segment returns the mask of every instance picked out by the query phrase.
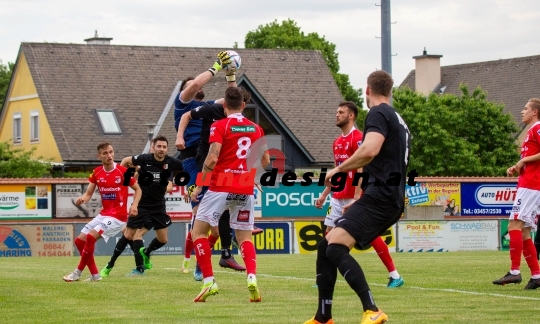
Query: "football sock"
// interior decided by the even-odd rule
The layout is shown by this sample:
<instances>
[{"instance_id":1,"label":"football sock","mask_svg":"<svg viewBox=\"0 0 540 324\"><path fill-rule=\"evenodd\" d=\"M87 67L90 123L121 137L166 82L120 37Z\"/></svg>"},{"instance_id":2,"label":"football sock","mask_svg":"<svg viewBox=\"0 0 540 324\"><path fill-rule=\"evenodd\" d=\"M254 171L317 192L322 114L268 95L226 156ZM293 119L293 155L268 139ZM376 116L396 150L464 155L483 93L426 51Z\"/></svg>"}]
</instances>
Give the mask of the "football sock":
<instances>
[{"instance_id":1,"label":"football sock","mask_svg":"<svg viewBox=\"0 0 540 324\"><path fill-rule=\"evenodd\" d=\"M144 245L143 240L133 240L133 249L136 267L137 270L142 273L145 269L144 262L143 258L139 251Z\"/></svg>"},{"instance_id":2,"label":"football sock","mask_svg":"<svg viewBox=\"0 0 540 324\"><path fill-rule=\"evenodd\" d=\"M210 246L211 250L213 248L219 238L220 237L216 237L211 234L208 237L208 242Z\"/></svg>"},{"instance_id":3,"label":"football sock","mask_svg":"<svg viewBox=\"0 0 540 324\"><path fill-rule=\"evenodd\" d=\"M388 273L396 272L394 275L398 274L397 273L393 260L391 256L388 248L386 244L380 236L379 236L370 243L387 269ZM399 275L395 278L393 276L391 277L395 279L399 279Z\"/></svg>"},{"instance_id":4,"label":"football sock","mask_svg":"<svg viewBox=\"0 0 540 324\"><path fill-rule=\"evenodd\" d=\"M82 252L86 243L86 242L82 240L77 237L75 240L75 244L78 251L81 256L82 256Z\"/></svg>"},{"instance_id":5,"label":"football sock","mask_svg":"<svg viewBox=\"0 0 540 324\"><path fill-rule=\"evenodd\" d=\"M521 257L523 249L522 230L511 230L509 232L510 240L509 244L509 248L511 263L511 270L514 271L513 275L517 270L519 274L520 267Z\"/></svg>"},{"instance_id":6,"label":"football sock","mask_svg":"<svg viewBox=\"0 0 540 324\"><path fill-rule=\"evenodd\" d=\"M222 258L226 259L230 257L231 255L230 251L232 242L232 230L230 226L230 214L229 210L225 210L222 214L219 221L218 226L220 236L221 240L222 254Z\"/></svg>"},{"instance_id":7,"label":"football sock","mask_svg":"<svg viewBox=\"0 0 540 324\"><path fill-rule=\"evenodd\" d=\"M535 238L535 242L534 243L536 251L537 256L537 260L538 258L540 261L540 231L537 230Z\"/></svg>"},{"instance_id":8,"label":"football sock","mask_svg":"<svg viewBox=\"0 0 540 324\"><path fill-rule=\"evenodd\" d=\"M351 288L357 293L362 303L364 311L369 310L378 311L374 301L363 271L358 263L350 254L347 246L340 244L328 244L327 256L338 269Z\"/></svg>"},{"instance_id":9,"label":"football sock","mask_svg":"<svg viewBox=\"0 0 540 324\"><path fill-rule=\"evenodd\" d=\"M190 232L188 232L185 243L185 247L184 254L185 259L190 259L192 250L193 250L193 243L191 234L191 230Z\"/></svg>"},{"instance_id":10,"label":"football sock","mask_svg":"<svg viewBox=\"0 0 540 324\"><path fill-rule=\"evenodd\" d=\"M77 268L81 271L83 271L86 266L88 265L90 271L90 262L93 261L93 255L95 247L96 240L91 234L87 234L86 241L84 248L81 254L81 258L79 264ZM97 271L95 272L91 272L91 274L93 274L97 273ZM94 263L94 268L95 266L95 261Z\"/></svg>"},{"instance_id":11,"label":"football sock","mask_svg":"<svg viewBox=\"0 0 540 324\"><path fill-rule=\"evenodd\" d=\"M328 242L325 237L318 243L316 265L316 281L318 289L318 308L315 317L316 320L320 322L326 322L332 318L331 310L334 288L337 277L337 267L327 258L326 251L328 247Z\"/></svg>"},{"instance_id":12,"label":"football sock","mask_svg":"<svg viewBox=\"0 0 540 324\"><path fill-rule=\"evenodd\" d=\"M112 256L110 260L107 265L107 268L113 268L117 259L123 252L126 248L128 244L129 240L123 235L122 236L118 241L116 245Z\"/></svg>"},{"instance_id":13,"label":"football sock","mask_svg":"<svg viewBox=\"0 0 540 324\"><path fill-rule=\"evenodd\" d=\"M539 276L540 274L540 266L536 257L535 249L533 241L530 238L524 241L523 242L523 255L530 269L532 277L533 276Z\"/></svg>"},{"instance_id":14,"label":"football sock","mask_svg":"<svg viewBox=\"0 0 540 324\"><path fill-rule=\"evenodd\" d=\"M204 278L213 277L213 271L211 261L211 248L207 238L200 238L194 241L196 259L197 257L197 262L200 268Z\"/></svg>"},{"instance_id":15,"label":"football sock","mask_svg":"<svg viewBox=\"0 0 540 324\"><path fill-rule=\"evenodd\" d=\"M256 274L256 254L254 246L252 242L250 241L244 241L240 246L241 253L246 269L246 273L251 274Z\"/></svg>"},{"instance_id":16,"label":"football sock","mask_svg":"<svg viewBox=\"0 0 540 324\"><path fill-rule=\"evenodd\" d=\"M148 256L150 256L151 252L155 251L159 249L165 245L167 243L163 243L161 242L156 238L154 238L149 245L144 251L144 253Z\"/></svg>"}]
</instances>

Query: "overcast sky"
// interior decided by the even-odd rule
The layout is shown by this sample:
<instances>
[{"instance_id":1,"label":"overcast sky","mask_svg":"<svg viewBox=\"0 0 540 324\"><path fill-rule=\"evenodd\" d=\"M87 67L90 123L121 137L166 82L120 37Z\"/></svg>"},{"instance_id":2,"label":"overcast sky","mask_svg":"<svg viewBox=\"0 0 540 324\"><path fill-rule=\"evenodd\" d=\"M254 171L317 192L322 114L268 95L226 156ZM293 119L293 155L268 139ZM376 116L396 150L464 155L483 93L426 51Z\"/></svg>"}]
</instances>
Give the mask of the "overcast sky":
<instances>
[{"instance_id":1,"label":"overcast sky","mask_svg":"<svg viewBox=\"0 0 540 324\"><path fill-rule=\"evenodd\" d=\"M380 40L381 24L380 0L274 0L268 1L240 0L236 1L198 0L112 0L108 1L36 0L0 0L0 59L4 63L15 62L21 42L84 43L84 39L93 37L96 28L100 37L113 37L112 44L123 45L141 45L231 48L236 41L243 49L245 34L276 19L280 22L288 18L294 19L304 33L315 32L337 46L341 72L349 75L354 88L364 88L368 74L381 67L381 45ZM540 55L540 3L536 0L391 0L391 20L396 23L392 25L392 53L397 54L392 61L393 80L398 86L414 66L413 56L421 55L425 46L429 54L442 54L441 65L450 65L536 55Z\"/></svg>"}]
</instances>

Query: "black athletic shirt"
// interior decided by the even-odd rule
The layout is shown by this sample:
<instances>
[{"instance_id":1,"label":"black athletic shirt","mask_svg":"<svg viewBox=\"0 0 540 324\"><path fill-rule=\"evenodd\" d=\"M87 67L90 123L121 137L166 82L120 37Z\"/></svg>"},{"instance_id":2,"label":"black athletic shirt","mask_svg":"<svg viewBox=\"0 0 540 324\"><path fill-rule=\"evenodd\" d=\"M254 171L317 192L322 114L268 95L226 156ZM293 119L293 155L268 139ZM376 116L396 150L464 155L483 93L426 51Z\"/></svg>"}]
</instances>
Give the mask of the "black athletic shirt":
<instances>
[{"instance_id":1,"label":"black athletic shirt","mask_svg":"<svg viewBox=\"0 0 540 324\"><path fill-rule=\"evenodd\" d=\"M397 199L398 206L403 206L405 197L405 188L407 168L409 158L410 138L411 136L408 127L396 110L388 104L381 104L370 109L366 117L364 127L364 139L369 132L376 132L382 134L385 138L380 151L378 155L367 165L363 169L369 176L368 184L364 189L366 194L369 192L374 195L382 195L392 199ZM391 173L400 173L400 181L398 186L392 185L387 185L386 182L392 177Z\"/></svg>"},{"instance_id":2,"label":"black athletic shirt","mask_svg":"<svg viewBox=\"0 0 540 324\"><path fill-rule=\"evenodd\" d=\"M161 173L166 170L166 177L172 181L173 171L183 171L182 162L178 159L166 155L163 161L157 161L152 153L148 154L142 154L133 156L132 159L133 165L140 166L139 175L139 184L142 191L142 195L139 206L151 207L156 206L162 207L165 206L165 195L168 182L164 187L160 183ZM141 177L145 171L151 173L154 179L152 184L145 186L140 183Z\"/></svg>"},{"instance_id":3,"label":"black athletic shirt","mask_svg":"<svg viewBox=\"0 0 540 324\"><path fill-rule=\"evenodd\" d=\"M202 156L206 157L208 153L210 144L209 146L210 127L215 121L220 120L226 118L224 111L223 105L219 104L214 104L210 105L204 105L191 110L191 119L202 119L202 127L200 135L200 139L199 144L197 150L197 156Z\"/></svg>"}]
</instances>

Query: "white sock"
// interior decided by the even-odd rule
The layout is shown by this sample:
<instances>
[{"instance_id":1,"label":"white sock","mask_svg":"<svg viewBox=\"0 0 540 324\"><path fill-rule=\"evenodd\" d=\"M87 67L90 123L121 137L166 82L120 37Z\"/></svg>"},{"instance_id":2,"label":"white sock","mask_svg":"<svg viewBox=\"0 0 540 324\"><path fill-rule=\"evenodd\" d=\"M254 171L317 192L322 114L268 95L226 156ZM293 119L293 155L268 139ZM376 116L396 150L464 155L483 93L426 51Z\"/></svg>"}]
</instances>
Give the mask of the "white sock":
<instances>
[{"instance_id":1,"label":"white sock","mask_svg":"<svg viewBox=\"0 0 540 324\"><path fill-rule=\"evenodd\" d=\"M530 278L533 279L540 279L540 275L534 275Z\"/></svg>"},{"instance_id":2,"label":"white sock","mask_svg":"<svg viewBox=\"0 0 540 324\"><path fill-rule=\"evenodd\" d=\"M398 274L397 270L393 270L395 271L392 271L388 274L392 277L391 278L395 279L399 279L400 277L399 272Z\"/></svg>"},{"instance_id":3,"label":"white sock","mask_svg":"<svg viewBox=\"0 0 540 324\"><path fill-rule=\"evenodd\" d=\"M247 278L250 279L254 279L256 282L256 275L251 273L249 274L248 274Z\"/></svg>"},{"instance_id":4,"label":"white sock","mask_svg":"<svg viewBox=\"0 0 540 324\"><path fill-rule=\"evenodd\" d=\"M190 261L190 258L184 258L184 261Z\"/></svg>"},{"instance_id":5,"label":"white sock","mask_svg":"<svg viewBox=\"0 0 540 324\"><path fill-rule=\"evenodd\" d=\"M74 270L74 274L75 273L80 276L82 272L82 271L77 268Z\"/></svg>"},{"instance_id":6,"label":"white sock","mask_svg":"<svg viewBox=\"0 0 540 324\"><path fill-rule=\"evenodd\" d=\"M204 278L203 281L203 285L210 283L214 281L214 277L212 276L210 277Z\"/></svg>"},{"instance_id":7,"label":"white sock","mask_svg":"<svg viewBox=\"0 0 540 324\"><path fill-rule=\"evenodd\" d=\"M516 275L520 274L520 270L510 270L510 274L515 275Z\"/></svg>"}]
</instances>

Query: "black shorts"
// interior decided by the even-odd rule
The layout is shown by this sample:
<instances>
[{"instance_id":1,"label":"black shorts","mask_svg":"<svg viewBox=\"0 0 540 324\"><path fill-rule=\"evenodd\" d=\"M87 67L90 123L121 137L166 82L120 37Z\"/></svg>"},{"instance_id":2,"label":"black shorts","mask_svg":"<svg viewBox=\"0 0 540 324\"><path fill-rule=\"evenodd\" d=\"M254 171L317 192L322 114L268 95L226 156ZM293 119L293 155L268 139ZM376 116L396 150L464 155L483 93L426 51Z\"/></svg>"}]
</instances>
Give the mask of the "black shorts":
<instances>
[{"instance_id":1,"label":"black shorts","mask_svg":"<svg viewBox=\"0 0 540 324\"><path fill-rule=\"evenodd\" d=\"M166 228L172 224L171 219L169 215L164 211L166 211L164 207L152 207L138 206L138 215L135 217L129 217L126 227L131 228L145 228L149 230L153 228L156 230Z\"/></svg>"},{"instance_id":2,"label":"black shorts","mask_svg":"<svg viewBox=\"0 0 540 324\"><path fill-rule=\"evenodd\" d=\"M364 193L361 198L351 205L351 207L339 218L335 220L336 227L344 228L356 241L356 247L360 249L366 249L374 239L383 234L400 219L404 209L404 205L397 202L396 199L383 198L379 196L373 196L368 193Z\"/></svg>"}]
</instances>

